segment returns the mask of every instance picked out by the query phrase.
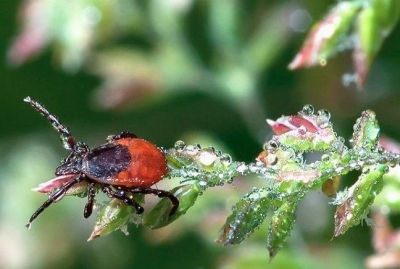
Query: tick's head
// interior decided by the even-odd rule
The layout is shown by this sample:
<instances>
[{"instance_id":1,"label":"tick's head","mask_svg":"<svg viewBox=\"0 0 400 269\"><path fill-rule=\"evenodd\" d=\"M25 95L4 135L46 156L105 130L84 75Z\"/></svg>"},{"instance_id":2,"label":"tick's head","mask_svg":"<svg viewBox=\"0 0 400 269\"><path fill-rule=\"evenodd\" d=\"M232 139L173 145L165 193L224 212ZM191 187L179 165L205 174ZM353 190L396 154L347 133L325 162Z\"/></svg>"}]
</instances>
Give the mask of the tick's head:
<instances>
[{"instance_id":1,"label":"tick's head","mask_svg":"<svg viewBox=\"0 0 400 269\"><path fill-rule=\"evenodd\" d=\"M63 159L61 164L60 166L56 168L56 172L55 173L56 175L77 174L81 172L82 168L82 161L85 157L90 151L89 147L84 143L82 142L77 142L74 146L73 150L70 153L67 157L68 158Z\"/></svg>"}]
</instances>

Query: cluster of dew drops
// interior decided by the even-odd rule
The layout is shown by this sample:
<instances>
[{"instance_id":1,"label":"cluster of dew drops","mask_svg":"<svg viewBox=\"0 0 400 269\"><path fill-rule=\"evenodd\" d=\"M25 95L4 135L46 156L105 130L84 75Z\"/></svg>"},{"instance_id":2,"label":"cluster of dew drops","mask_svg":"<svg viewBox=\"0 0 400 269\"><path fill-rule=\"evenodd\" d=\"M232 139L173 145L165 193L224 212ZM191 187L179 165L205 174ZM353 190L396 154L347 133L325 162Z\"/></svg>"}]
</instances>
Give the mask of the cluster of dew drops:
<instances>
[{"instance_id":1,"label":"cluster of dew drops","mask_svg":"<svg viewBox=\"0 0 400 269\"><path fill-rule=\"evenodd\" d=\"M332 143L330 152L326 153L321 156L321 162L315 162L310 165L315 167L322 162L323 163L333 162L335 165L331 168L324 171L325 174L339 174L339 175L352 170L361 170L363 167L376 164L389 164L393 167L399 164L400 160L400 154L386 151L385 147L378 146L371 152L364 148L358 148L355 150L350 150L345 144L345 139L335 132L333 133L336 138ZM316 122L321 128L332 127L332 124L329 122L330 118L330 114L327 110L323 109L318 111ZM348 163L342 162L337 162L337 160L333 160L331 152L333 152L338 153L342 160L348 154L352 155ZM307 115L311 115L314 113L314 109L312 105L306 105L299 114ZM353 126L354 133L359 133L364 126L361 126L361 121L359 118ZM349 144L353 144L357 141L353 141L354 136L349 140ZM368 116L368 112L364 111L362 116ZM368 169L367 167L363 173L368 173Z\"/></svg>"},{"instance_id":2,"label":"cluster of dew drops","mask_svg":"<svg viewBox=\"0 0 400 269\"><path fill-rule=\"evenodd\" d=\"M331 115L329 111L325 109L319 109L315 115L314 112L314 107L309 104L304 106L298 114L320 128L323 129L333 127L330 121ZM298 150L294 147L289 147L281 145L280 141L272 139L264 143L263 148L266 152L273 153L280 149L287 151L292 154L285 155L291 159L296 160L297 163L304 163L303 158L303 150ZM266 167L264 163L258 160L254 163L249 163L248 168L251 173L255 173L263 175L267 175L271 173L277 173L270 167ZM338 151L342 152L348 149L345 145L345 139L341 137L337 137L337 133L333 133L338 139L334 140L332 144L332 148ZM330 156L326 154L322 156L322 160L326 161L330 161ZM297 132L306 132L305 128L299 127ZM274 164L276 163L277 159L274 161L270 160L269 163ZM278 135L274 137L280 137ZM316 162L314 165L318 163Z\"/></svg>"},{"instance_id":3,"label":"cluster of dew drops","mask_svg":"<svg viewBox=\"0 0 400 269\"><path fill-rule=\"evenodd\" d=\"M200 186L205 188L232 182L234 177L242 175L257 174L264 178L274 177L278 171L276 167L267 165L257 160L251 163L237 162L233 161L230 155L217 150L213 147L206 147L202 148L199 144L186 144L182 139L175 142L173 149L163 150L171 158L176 160L177 165L170 165L171 170L168 177L181 177L185 179L181 182L196 180ZM317 169L322 164L325 168L321 176L328 176L342 175L353 170L361 170L363 167L379 163L384 164L398 165L400 161L400 154L388 152L382 147L378 147L372 153L367 150L362 149L352 150L345 145L345 139L332 130L334 138L331 143L330 149L326 150L321 156L320 160L306 164L303 160L303 151L298 149L294 146L290 147L286 147L273 139L266 142L263 147L268 152L275 151L281 149L294 153L287 155L299 159L295 161L306 165L301 169ZM328 128L332 129L331 116L330 112L325 109L319 109L316 114L313 105L305 105L298 115L303 117L322 130ZM358 120L354 126L355 131L360 128Z\"/></svg>"},{"instance_id":4,"label":"cluster of dew drops","mask_svg":"<svg viewBox=\"0 0 400 269\"><path fill-rule=\"evenodd\" d=\"M229 154L220 151L211 146L202 148L199 144L192 144L186 145L185 141L179 140L175 142L175 143L173 148L165 151L167 158L171 161L169 162L170 170L169 177L181 177L185 179L180 183L192 180L198 181L199 186L204 188L218 185L220 186L226 183L232 183L235 176L247 174L248 170L248 166L242 162L234 162Z\"/></svg>"}]
</instances>

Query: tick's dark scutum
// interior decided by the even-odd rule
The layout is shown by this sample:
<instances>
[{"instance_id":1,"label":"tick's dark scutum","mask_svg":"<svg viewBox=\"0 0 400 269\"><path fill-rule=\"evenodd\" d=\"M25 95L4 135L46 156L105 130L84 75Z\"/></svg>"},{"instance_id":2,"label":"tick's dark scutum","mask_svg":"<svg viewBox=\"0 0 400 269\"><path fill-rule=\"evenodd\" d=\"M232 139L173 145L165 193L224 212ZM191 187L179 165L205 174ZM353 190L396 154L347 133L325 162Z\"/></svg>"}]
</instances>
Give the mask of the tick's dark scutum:
<instances>
[{"instance_id":1,"label":"tick's dark scutum","mask_svg":"<svg viewBox=\"0 0 400 269\"><path fill-rule=\"evenodd\" d=\"M129 150L126 146L115 144L107 144L94 149L85 157L84 162L84 169L89 177L93 177L97 179L106 180L112 176L117 174L120 172L125 170L129 165L131 161L131 158Z\"/></svg>"}]
</instances>

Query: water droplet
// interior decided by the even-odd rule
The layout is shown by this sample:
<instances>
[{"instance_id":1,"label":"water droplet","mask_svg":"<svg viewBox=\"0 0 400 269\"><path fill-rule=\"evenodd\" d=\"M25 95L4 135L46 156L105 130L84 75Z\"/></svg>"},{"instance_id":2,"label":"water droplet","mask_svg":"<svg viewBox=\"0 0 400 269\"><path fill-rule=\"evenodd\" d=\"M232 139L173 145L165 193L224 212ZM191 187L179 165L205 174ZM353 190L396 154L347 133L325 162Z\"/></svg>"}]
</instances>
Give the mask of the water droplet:
<instances>
[{"instance_id":1,"label":"water droplet","mask_svg":"<svg viewBox=\"0 0 400 269\"><path fill-rule=\"evenodd\" d=\"M204 150L215 154L216 150L213 146L208 147L204 148Z\"/></svg>"},{"instance_id":2,"label":"water droplet","mask_svg":"<svg viewBox=\"0 0 400 269\"><path fill-rule=\"evenodd\" d=\"M197 144L195 145L190 145L186 146L186 153L189 155L193 156L197 154L198 154L199 150L200 152L200 148Z\"/></svg>"},{"instance_id":3,"label":"water droplet","mask_svg":"<svg viewBox=\"0 0 400 269\"><path fill-rule=\"evenodd\" d=\"M269 154L268 155L266 159L266 164L270 166L276 165L278 161L278 158L275 154L271 153Z\"/></svg>"},{"instance_id":4,"label":"water droplet","mask_svg":"<svg viewBox=\"0 0 400 269\"><path fill-rule=\"evenodd\" d=\"M259 197L261 197L259 193L251 193L249 196L250 199L257 200L261 198Z\"/></svg>"},{"instance_id":5,"label":"water droplet","mask_svg":"<svg viewBox=\"0 0 400 269\"><path fill-rule=\"evenodd\" d=\"M384 173L388 173L390 169L389 169L388 165L387 167L384 167L383 172Z\"/></svg>"},{"instance_id":6,"label":"water droplet","mask_svg":"<svg viewBox=\"0 0 400 269\"><path fill-rule=\"evenodd\" d=\"M377 162L383 164L384 164L388 161L387 160L385 156L380 156L379 158L378 156Z\"/></svg>"},{"instance_id":7,"label":"water droplet","mask_svg":"<svg viewBox=\"0 0 400 269\"><path fill-rule=\"evenodd\" d=\"M267 144L266 148L267 146L267 151L274 153L279 147L279 142L274 140L271 140L265 144Z\"/></svg>"},{"instance_id":8,"label":"water droplet","mask_svg":"<svg viewBox=\"0 0 400 269\"><path fill-rule=\"evenodd\" d=\"M197 183L199 184L199 185L204 187L207 186L207 182L205 181L201 181Z\"/></svg>"},{"instance_id":9,"label":"water droplet","mask_svg":"<svg viewBox=\"0 0 400 269\"><path fill-rule=\"evenodd\" d=\"M258 172L260 169L260 167L253 163L249 165L249 170L254 173Z\"/></svg>"},{"instance_id":10,"label":"water droplet","mask_svg":"<svg viewBox=\"0 0 400 269\"><path fill-rule=\"evenodd\" d=\"M314 107L312 105L308 104L303 107L301 112L303 113L301 114L308 115L312 115L314 112Z\"/></svg>"},{"instance_id":11,"label":"water droplet","mask_svg":"<svg viewBox=\"0 0 400 269\"><path fill-rule=\"evenodd\" d=\"M331 115L329 111L325 109L322 109L318 111L318 115L316 121L319 126L323 128L329 127L328 126Z\"/></svg>"},{"instance_id":12,"label":"water droplet","mask_svg":"<svg viewBox=\"0 0 400 269\"><path fill-rule=\"evenodd\" d=\"M324 116L328 118L328 120L330 119L331 115L329 111L325 109L321 109L318 111L318 115L320 116Z\"/></svg>"},{"instance_id":13,"label":"water droplet","mask_svg":"<svg viewBox=\"0 0 400 269\"><path fill-rule=\"evenodd\" d=\"M287 148L286 151L286 157L284 158L292 159L296 157L296 151L292 148Z\"/></svg>"},{"instance_id":14,"label":"water droplet","mask_svg":"<svg viewBox=\"0 0 400 269\"><path fill-rule=\"evenodd\" d=\"M174 147L177 151L180 151L184 149L186 145L184 141L180 140L179 140L175 142Z\"/></svg>"},{"instance_id":15,"label":"water droplet","mask_svg":"<svg viewBox=\"0 0 400 269\"><path fill-rule=\"evenodd\" d=\"M263 150L268 151L268 148L269 142L267 142L263 144Z\"/></svg>"},{"instance_id":16,"label":"water droplet","mask_svg":"<svg viewBox=\"0 0 400 269\"><path fill-rule=\"evenodd\" d=\"M376 164L375 163L379 160L376 160L373 158L369 158L365 160L365 164L370 165Z\"/></svg>"},{"instance_id":17,"label":"water droplet","mask_svg":"<svg viewBox=\"0 0 400 269\"><path fill-rule=\"evenodd\" d=\"M369 167L365 167L362 169L362 173L364 174L368 174L370 172L370 168Z\"/></svg>"},{"instance_id":18,"label":"water droplet","mask_svg":"<svg viewBox=\"0 0 400 269\"><path fill-rule=\"evenodd\" d=\"M211 152L205 150L201 152L199 157L198 158L199 161L202 165L209 166L213 164L217 158L215 154Z\"/></svg>"},{"instance_id":19,"label":"water droplet","mask_svg":"<svg viewBox=\"0 0 400 269\"><path fill-rule=\"evenodd\" d=\"M243 163L239 165L236 170L238 170L236 171L243 174L246 173L248 170L248 168L246 164L244 163Z\"/></svg>"},{"instance_id":20,"label":"water droplet","mask_svg":"<svg viewBox=\"0 0 400 269\"><path fill-rule=\"evenodd\" d=\"M330 160L330 155L329 154L325 154L321 156L321 160L324 162L329 162Z\"/></svg>"},{"instance_id":21,"label":"water droplet","mask_svg":"<svg viewBox=\"0 0 400 269\"><path fill-rule=\"evenodd\" d=\"M335 170L336 173L341 174L343 172L344 168L342 167L336 167Z\"/></svg>"},{"instance_id":22,"label":"water droplet","mask_svg":"<svg viewBox=\"0 0 400 269\"><path fill-rule=\"evenodd\" d=\"M383 153L385 152L385 148L383 147L378 147L378 153L382 154Z\"/></svg>"},{"instance_id":23,"label":"water droplet","mask_svg":"<svg viewBox=\"0 0 400 269\"><path fill-rule=\"evenodd\" d=\"M222 154L220 158L221 163L225 166L229 166L232 162L232 157L228 154L224 153L226 154Z\"/></svg>"},{"instance_id":24,"label":"water droplet","mask_svg":"<svg viewBox=\"0 0 400 269\"><path fill-rule=\"evenodd\" d=\"M334 143L333 141L332 147L339 152L342 152L343 151L345 146L344 146L343 142L339 141L335 141Z\"/></svg>"}]
</instances>

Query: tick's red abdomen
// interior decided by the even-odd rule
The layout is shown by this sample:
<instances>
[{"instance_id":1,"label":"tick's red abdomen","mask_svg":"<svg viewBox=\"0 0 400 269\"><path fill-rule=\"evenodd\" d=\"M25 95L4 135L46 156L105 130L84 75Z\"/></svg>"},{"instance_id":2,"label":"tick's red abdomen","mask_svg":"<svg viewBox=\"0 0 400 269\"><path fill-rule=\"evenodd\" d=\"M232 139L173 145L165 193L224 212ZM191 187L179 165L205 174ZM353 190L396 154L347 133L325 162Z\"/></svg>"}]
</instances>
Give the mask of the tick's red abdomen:
<instances>
[{"instance_id":1,"label":"tick's red abdomen","mask_svg":"<svg viewBox=\"0 0 400 269\"><path fill-rule=\"evenodd\" d=\"M131 160L126 169L118 173L115 179L115 183L112 185L120 185L130 187L149 187L160 181L167 172L167 163L164 154L152 143L143 139L135 138L125 138L114 142L128 148L130 154Z\"/></svg>"},{"instance_id":2,"label":"tick's red abdomen","mask_svg":"<svg viewBox=\"0 0 400 269\"><path fill-rule=\"evenodd\" d=\"M135 188L149 187L160 181L167 172L167 164L164 154L152 143L143 139L135 138L122 138L106 144L92 150L86 157L84 161L84 169L87 176L98 182L116 186Z\"/></svg>"}]
</instances>

